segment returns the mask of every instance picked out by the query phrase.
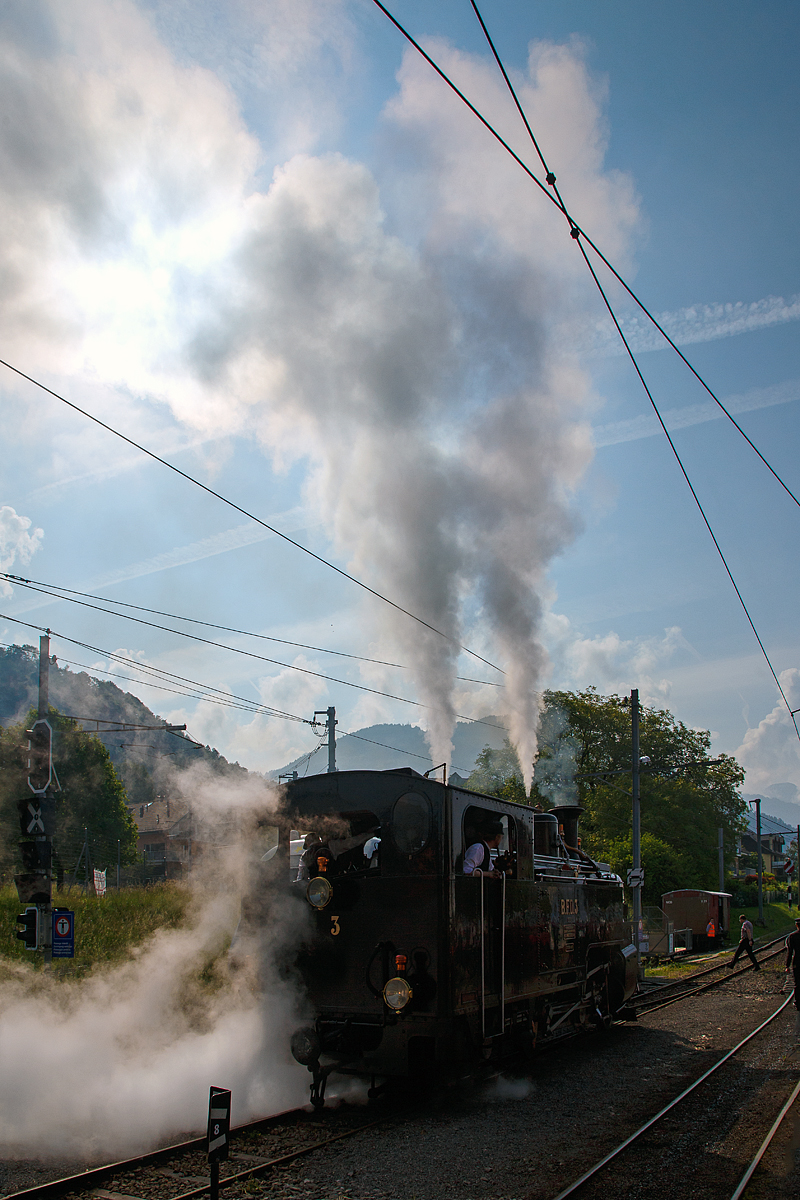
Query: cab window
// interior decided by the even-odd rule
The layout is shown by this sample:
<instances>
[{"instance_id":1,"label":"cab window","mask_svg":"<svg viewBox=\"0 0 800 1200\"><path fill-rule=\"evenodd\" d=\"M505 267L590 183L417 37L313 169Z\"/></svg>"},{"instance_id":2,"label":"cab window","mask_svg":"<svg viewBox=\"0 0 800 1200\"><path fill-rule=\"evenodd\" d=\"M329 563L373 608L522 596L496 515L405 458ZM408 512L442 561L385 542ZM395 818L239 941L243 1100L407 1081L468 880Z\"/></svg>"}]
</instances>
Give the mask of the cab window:
<instances>
[{"instance_id":1,"label":"cab window","mask_svg":"<svg viewBox=\"0 0 800 1200\"><path fill-rule=\"evenodd\" d=\"M322 875L364 874L380 870L381 829L379 819L371 812L352 812L316 816L300 828L290 830L290 877L292 881L306 880Z\"/></svg>"},{"instance_id":2,"label":"cab window","mask_svg":"<svg viewBox=\"0 0 800 1200\"><path fill-rule=\"evenodd\" d=\"M405 855L415 855L422 851L428 843L431 836L432 820L430 803L426 796L416 792L408 792L398 798L393 807L391 821L391 830L392 838L399 852Z\"/></svg>"},{"instance_id":3,"label":"cab window","mask_svg":"<svg viewBox=\"0 0 800 1200\"><path fill-rule=\"evenodd\" d=\"M481 808L477 806L469 806L463 813L461 848L456 858L456 872L460 874L463 870L464 859L468 849L477 843L486 842L486 831L497 826L502 827L502 836L498 848L490 847L492 866L503 870L508 874L514 874L517 844L516 824L513 818L496 810Z\"/></svg>"}]
</instances>

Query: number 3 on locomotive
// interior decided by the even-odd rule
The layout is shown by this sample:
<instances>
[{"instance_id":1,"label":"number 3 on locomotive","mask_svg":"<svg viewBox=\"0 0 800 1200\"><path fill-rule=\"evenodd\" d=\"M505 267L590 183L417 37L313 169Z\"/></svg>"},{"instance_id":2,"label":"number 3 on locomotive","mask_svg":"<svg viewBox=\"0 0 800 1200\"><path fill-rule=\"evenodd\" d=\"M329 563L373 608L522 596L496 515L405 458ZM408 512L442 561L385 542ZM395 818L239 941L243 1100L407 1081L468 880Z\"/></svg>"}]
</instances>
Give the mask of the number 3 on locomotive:
<instances>
[{"instance_id":1,"label":"number 3 on locomotive","mask_svg":"<svg viewBox=\"0 0 800 1200\"><path fill-rule=\"evenodd\" d=\"M340 932L339 917L335 915L331 915L331 932L330 930L332 936L338 936Z\"/></svg>"}]
</instances>

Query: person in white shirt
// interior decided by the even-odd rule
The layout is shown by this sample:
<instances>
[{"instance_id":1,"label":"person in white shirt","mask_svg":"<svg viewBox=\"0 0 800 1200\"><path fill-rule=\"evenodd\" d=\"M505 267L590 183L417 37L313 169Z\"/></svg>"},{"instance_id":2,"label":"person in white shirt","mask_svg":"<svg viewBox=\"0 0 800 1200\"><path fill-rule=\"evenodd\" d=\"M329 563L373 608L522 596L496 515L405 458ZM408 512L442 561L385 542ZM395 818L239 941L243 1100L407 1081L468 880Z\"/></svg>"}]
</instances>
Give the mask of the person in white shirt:
<instances>
[{"instance_id":1,"label":"person in white shirt","mask_svg":"<svg viewBox=\"0 0 800 1200\"><path fill-rule=\"evenodd\" d=\"M463 871L465 875L472 875L479 869L483 874L495 878L499 878L501 873L492 866L491 851L498 849L503 838L504 833L502 824L498 822L487 826L483 830L483 838L470 845L464 857Z\"/></svg>"},{"instance_id":2,"label":"person in white shirt","mask_svg":"<svg viewBox=\"0 0 800 1200\"><path fill-rule=\"evenodd\" d=\"M753 944L754 932L752 923L748 920L744 914L740 915L741 930L740 941L735 953L732 961L727 964L729 970L733 968L743 952L747 953L753 965L753 970L760 970L760 966L753 952Z\"/></svg>"}]
</instances>

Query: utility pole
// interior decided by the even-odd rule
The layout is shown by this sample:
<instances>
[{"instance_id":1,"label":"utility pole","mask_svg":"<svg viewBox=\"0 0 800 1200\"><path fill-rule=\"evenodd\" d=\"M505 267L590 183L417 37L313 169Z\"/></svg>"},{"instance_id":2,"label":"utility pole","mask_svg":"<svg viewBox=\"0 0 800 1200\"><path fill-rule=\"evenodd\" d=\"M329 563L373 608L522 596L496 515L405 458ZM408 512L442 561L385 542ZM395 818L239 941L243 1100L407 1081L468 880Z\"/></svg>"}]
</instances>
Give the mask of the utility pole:
<instances>
[{"instance_id":1,"label":"utility pole","mask_svg":"<svg viewBox=\"0 0 800 1200\"><path fill-rule=\"evenodd\" d=\"M639 961L639 949L642 938L642 888L640 883L641 861L640 787L639 706L639 689L632 689L630 698L632 726L632 837L633 867L635 883L633 890L634 943L637 950L637 964Z\"/></svg>"},{"instance_id":2,"label":"utility pole","mask_svg":"<svg viewBox=\"0 0 800 1200\"><path fill-rule=\"evenodd\" d=\"M718 830L718 861L719 883L719 893L724 892L724 831L721 826Z\"/></svg>"},{"instance_id":3,"label":"utility pole","mask_svg":"<svg viewBox=\"0 0 800 1200\"><path fill-rule=\"evenodd\" d=\"M328 739L328 762L327 773L335 773L337 769L335 760L336 748L335 731L337 724L335 715L336 711L333 706L325 710L315 710L314 717L325 714L326 718L325 727L327 731Z\"/></svg>"},{"instance_id":4,"label":"utility pole","mask_svg":"<svg viewBox=\"0 0 800 1200\"><path fill-rule=\"evenodd\" d=\"M757 798L750 803L755 804L756 814L757 856L758 884L758 923L763 925L763 869L762 846L761 819L761 799Z\"/></svg>"}]
</instances>

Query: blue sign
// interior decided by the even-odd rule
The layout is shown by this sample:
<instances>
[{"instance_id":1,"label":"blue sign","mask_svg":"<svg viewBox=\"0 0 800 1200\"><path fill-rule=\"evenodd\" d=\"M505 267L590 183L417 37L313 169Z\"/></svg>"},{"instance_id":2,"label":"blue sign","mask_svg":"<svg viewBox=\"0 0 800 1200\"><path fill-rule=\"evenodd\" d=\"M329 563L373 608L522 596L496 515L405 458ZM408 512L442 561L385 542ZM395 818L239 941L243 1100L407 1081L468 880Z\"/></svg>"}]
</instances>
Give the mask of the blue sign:
<instances>
[{"instance_id":1,"label":"blue sign","mask_svg":"<svg viewBox=\"0 0 800 1200\"><path fill-rule=\"evenodd\" d=\"M63 957L74 957L74 912L57 908L52 914L52 958Z\"/></svg>"}]
</instances>

